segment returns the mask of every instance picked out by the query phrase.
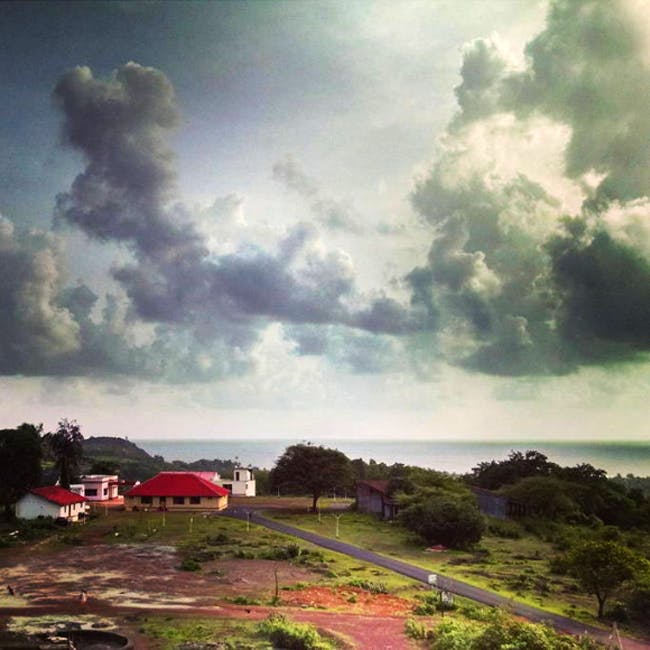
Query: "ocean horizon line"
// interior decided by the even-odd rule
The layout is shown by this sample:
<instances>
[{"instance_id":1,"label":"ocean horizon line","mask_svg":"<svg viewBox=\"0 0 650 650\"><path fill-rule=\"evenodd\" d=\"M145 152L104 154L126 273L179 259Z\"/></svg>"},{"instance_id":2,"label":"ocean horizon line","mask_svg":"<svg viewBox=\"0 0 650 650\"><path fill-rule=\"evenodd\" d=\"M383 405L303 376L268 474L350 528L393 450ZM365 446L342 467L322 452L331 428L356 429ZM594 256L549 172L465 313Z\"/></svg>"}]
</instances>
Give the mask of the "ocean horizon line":
<instances>
[{"instance_id":1,"label":"ocean horizon line","mask_svg":"<svg viewBox=\"0 0 650 650\"><path fill-rule=\"evenodd\" d=\"M572 466L587 463L604 470L610 475L630 473L639 476L650 476L650 441L605 441L563 440L559 441L521 440L483 440L381 439L317 438L216 438L185 439L140 438L130 440L151 454L163 456L167 461L191 462L203 459L237 460L243 464L267 469L273 466L286 447L303 441L335 447L352 459L360 458L388 464L399 463L430 468L452 473L466 473L479 463L505 459L513 451L535 450L546 455L550 461L565 466Z\"/></svg>"}]
</instances>

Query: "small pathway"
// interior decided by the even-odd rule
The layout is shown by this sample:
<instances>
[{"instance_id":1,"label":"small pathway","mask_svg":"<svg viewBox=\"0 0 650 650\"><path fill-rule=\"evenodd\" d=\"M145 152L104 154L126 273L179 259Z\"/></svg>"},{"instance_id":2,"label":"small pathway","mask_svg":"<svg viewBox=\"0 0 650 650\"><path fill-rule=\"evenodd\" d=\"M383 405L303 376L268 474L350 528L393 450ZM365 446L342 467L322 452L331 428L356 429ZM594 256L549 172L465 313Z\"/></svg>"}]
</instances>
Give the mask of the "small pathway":
<instances>
[{"instance_id":1,"label":"small pathway","mask_svg":"<svg viewBox=\"0 0 650 650\"><path fill-rule=\"evenodd\" d=\"M610 631L585 624L560 615L545 611L490 592L453 578L438 575L437 585L450 592L486 605L506 608L513 613L532 621L546 623L559 631L575 635L587 634L606 644L614 642ZM255 512L242 508L231 508L221 514L245 520L250 516L250 521L285 534L296 537L333 551L339 552L396 572L421 582L427 583L432 572L417 566L363 549L336 539L329 538L269 519ZM622 650L650 650L650 642L621 636Z\"/></svg>"}]
</instances>

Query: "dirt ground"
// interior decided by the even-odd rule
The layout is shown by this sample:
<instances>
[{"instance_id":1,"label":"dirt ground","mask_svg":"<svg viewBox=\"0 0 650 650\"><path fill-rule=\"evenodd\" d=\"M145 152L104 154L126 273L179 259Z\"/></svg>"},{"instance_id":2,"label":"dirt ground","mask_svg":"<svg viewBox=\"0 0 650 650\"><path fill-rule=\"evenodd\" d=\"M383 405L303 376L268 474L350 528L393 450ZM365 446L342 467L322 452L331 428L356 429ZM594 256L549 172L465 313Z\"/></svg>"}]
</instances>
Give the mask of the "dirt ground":
<instances>
[{"instance_id":1,"label":"dirt ground","mask_svg":"<svg viewBox=\"0 0 650 650\"><path fill-rule=\"evenodd\" d=\"M180 571L178 567L180 560L172 546L110 545L98 544L68 547L56 553L18 552L3 549L0 559L0 584L13 586L16 596L0 595L0 616L16 608L32 612L93 614L97 616L119 616L126 622L130 612L162 612L183 616L202 615L262 619L272 610L266 606L234 606L228 599L238 596L267 600L274 595L276 570L280 587L288 587L317 580L317 576L305 569L283 562L229 559L205 563L201 572ZM293 619L312 623L347 640L352 648L378 650L407 650L415 647L403 634L405 617L412 610L409 601L385 594L372 594L350 586L342 590L325 587L310 587L279 591L281 611ZM143 650L156 647L130 629L131 636L137 637L137 647ZM81 590L87 590L89 600L84 604L80 603Z\"/></svg>"}]
</instances>

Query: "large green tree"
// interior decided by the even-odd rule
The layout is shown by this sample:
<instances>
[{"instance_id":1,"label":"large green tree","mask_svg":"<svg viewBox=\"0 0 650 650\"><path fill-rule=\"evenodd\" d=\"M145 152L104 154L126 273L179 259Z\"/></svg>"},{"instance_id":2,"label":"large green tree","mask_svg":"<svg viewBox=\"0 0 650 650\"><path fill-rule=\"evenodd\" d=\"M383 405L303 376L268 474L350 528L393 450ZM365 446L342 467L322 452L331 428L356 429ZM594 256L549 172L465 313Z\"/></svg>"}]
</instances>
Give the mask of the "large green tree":
<instances>
[{"instance_id":1,"label":"large green tree","mask_svg":"<svg viewBox=\"0 0 650 650\"><path fill-rule=\"evenodd\" d=\"M627 581L633 578L638 571L644 568L647 563L628 548L618 543L611 541L588 541L574 548L567 556L569 573L575 577L585 591L596 596L598 603L598 617L603 618L605 604L609 597L613 594Z\"/></svg>"},{"instance_id":2,"label":"large green tree","mask_svg":"<svg viewBox=\"0 0 650 650\"><path fill-rule=\"evenodd\" d=\"M424 491L419 493L411 500L404 500L405 505L400 512L399 517L402 524L422 537L429 544L441 544L455 548L463 548L471 546L480 540L485 528L484 520L474 501L469 498L460 497L449 494L429 495Z\"/></svg>"},{"instance_id":3,"label":"large green tree","mask_svg":"<svg viewBox=\"0 0 650 650\"><path fill-rule=\"evenodd\" d=\"M40 434L43 427L25 423L14 429L6 429L0 430L0 503L4 508L5 515L8 519L12 514L12 505L31 488L39 484L41 476L41 441Z\"/></svg>"},{"instance_id":4,"label":"large green tree","mask_svg":"<svg viewBox=\"0 0 650 650\"><path fill-rule=\"evenodd\" d=\"M83 437L79 426L75 420L62 419L58 424L57 430L46 434L43 439L59 473L59 482L62 487L69 489L71 483L78 475L80 462L83 454Z\"/></svg>"},{"instance_id":5,"label":"large green tree","mask_svg":"<svg viewBox=\"0 0 650 650\"><path fill-rule=\"evenodd\" d=\"M347 456L338 450L309 444L297 444L287 448L283 454L277 461L269 476L270 487L273 491L279 489L296 494L309 494L312 498L312 511L316 511L318 499L329 491L336 489L340 490L350 482L351 472L351 465Z\"/></svg>"}]
</instances>

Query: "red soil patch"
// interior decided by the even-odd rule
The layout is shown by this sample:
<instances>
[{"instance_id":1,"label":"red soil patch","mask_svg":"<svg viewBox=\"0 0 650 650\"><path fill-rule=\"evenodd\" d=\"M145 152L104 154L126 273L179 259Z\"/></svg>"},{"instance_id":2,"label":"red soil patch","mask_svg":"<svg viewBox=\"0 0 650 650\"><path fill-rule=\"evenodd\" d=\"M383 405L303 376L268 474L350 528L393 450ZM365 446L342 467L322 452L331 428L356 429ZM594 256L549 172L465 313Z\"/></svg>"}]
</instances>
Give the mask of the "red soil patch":
<instances>
[{"instance_id":1,"label":"red soil patch","mask_svg":"<svg viewBox=\"0 0 650 650\"><path fill-rule=\"evenodd\" d=\"M330 610L344 610L350 613L362 613L372 616L405 616L412 613L413 605L407 600L386 594L374 594L356 587L346 586L335 588L316 586L311 586L293 591L282 591L280 597L283 604L300 607L318 608Z\"/></svg>"},{"instance_id":2,"label":"red soil patch","mask_svg":"<svg viewBox=\"0 0 650 650\"><path fill-rule=\"evenodd\" d=\"M321 577L305 569L285 562L227 559L204 563L202 572L179 571L180 558L170 546L86 544L42 553L38 546L8 549L0 557L0 584L12 584L21 598L27 600L27 607L5 608L0 616L30 611L30 615L50 613L91 613L119 620L121 629L137 641L140 650L156 649L156 642L144 639L138 632L136 623L127 622L135 615L159 613L171 616L213 616L259 620L273 611L280 611L291 619L311 623L348 641L349 646L361 650L408 650L416 647L404 635L404 617L412 608L408 601L385 594L373 594L354 587L333 588L313 586L298 590L280 590L283 606L276 608L231 605L225 600L229 597L242 595L269 601L275 590L275 571L281 588L317 580ZM88 603L80 607L79 596L81 589L88 589Z\"/></svg>"}]
</instances>

